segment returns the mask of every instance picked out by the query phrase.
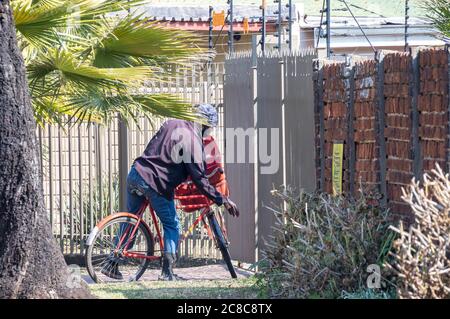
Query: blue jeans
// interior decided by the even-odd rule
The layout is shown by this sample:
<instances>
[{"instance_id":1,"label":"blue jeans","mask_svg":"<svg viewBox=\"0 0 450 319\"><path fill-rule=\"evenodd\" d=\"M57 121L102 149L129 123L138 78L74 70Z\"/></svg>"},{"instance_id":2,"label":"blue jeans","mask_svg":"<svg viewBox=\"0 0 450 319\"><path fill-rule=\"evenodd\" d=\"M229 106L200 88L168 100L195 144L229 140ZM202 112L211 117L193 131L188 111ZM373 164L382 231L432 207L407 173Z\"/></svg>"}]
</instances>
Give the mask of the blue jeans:
<instances>
[{"instance_id":1,"label":"blue jeans","mask_svg":"<svg viewBox=\"0 0 450 319\"><path fill-rule=\"evenodd\" d=\"M146 197L148 199L160 220L163 225L164 237L164 252L176 254L180 235L180 225L174 200L169 200L162 196L150 187L139 174L133 165L127 177L127 204L128 212L136 214Z\"/></svg>"}]
</instances>

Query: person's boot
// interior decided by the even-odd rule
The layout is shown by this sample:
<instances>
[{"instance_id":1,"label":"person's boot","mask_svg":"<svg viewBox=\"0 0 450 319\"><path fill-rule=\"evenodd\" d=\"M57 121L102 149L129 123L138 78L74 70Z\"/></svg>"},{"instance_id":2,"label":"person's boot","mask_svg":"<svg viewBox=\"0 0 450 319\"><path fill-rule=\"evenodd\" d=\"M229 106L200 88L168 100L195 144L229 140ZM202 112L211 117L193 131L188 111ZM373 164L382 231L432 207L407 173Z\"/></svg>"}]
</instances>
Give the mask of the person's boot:
<instances>
[{"instance_id":1,"label":"person's boot","mask_svg":"<svg viewBox=\"0 0 450 319\"><path fill-rule=\"evenodd\" d=\"M177 279L176 275L174 275L173 271L173 267L176 260L176 255L171 253L165 253L163 257L162 272L158 279L164 281L176 281Z\"/></svg>"},{"instance_id":2,"label":"person's boot","mask_svg":"<svg viewBox=\"0 0 450 319\"><path fill-rule=\"evenodd\" d=\"M104 274L104 275L117 280L121 280L124 278L119 270L119 267L117 261L109 260L106 264L101 270L101 273Z\"/></svg>"}]
</instances>

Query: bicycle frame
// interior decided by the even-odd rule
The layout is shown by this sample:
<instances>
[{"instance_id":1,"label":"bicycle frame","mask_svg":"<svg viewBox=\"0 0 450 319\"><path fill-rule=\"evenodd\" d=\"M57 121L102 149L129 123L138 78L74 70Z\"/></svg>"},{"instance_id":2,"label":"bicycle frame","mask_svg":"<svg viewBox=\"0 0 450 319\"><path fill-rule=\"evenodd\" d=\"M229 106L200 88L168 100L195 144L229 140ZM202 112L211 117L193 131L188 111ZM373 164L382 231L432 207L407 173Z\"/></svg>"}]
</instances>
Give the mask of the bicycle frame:
<instances>
[{"instance_id":1,"label":"bicycle frame","mask_svg":"<svg viewBox=\"0 0 450 319\"><path fill-rule=\"evenodd\" d=\"M127 251L127 248L132 240L141 222L142 223L146 223L143 219L144 213L148 206L151 214L152 221L155 226L160 247L162 252L164 249L164 243L163 238L161 234L159 223L155 212L148 200L145 200L141 206L136 214L137 218L137 222L132 231L125 244L122 254L124 257L145 259L150 260L157 260L162 257L156 256L148 256L142 253L136 253ZM195 228L203 220L204 225L208 232L208 236L213 239L212 233L209 227L204 218L212 212L209 206L199 205L201 207L189 207L192 208L196 208L201 209L201 213L196 219L180 237L180 243L187 238L187 237ZM115 252L117 252L122 245L129 231L129 228L127 228L124 233L121 237L116 247ZM224 235L226 236L226 231L224 231Z\"/></svg>"}]
</instances>

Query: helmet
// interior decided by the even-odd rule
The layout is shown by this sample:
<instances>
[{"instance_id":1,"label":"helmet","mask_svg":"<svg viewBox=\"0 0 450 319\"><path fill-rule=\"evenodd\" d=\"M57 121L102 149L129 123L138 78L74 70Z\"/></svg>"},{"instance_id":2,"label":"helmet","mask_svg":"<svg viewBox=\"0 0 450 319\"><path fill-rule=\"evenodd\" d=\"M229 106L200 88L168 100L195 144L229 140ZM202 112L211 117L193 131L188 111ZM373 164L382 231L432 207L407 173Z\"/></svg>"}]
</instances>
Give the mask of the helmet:
<instances>
[{"instance_id":1,"label":"helmet","mask_svg":"<svg viewBox=\"0 0 450 319\"><path fill-rule=\"evenodd\" d=\"M205 119L210 127L216 127L218 124L218 114L216 108L210 104L201 104L197 106L197 110L196 111L199 116Z\"/></svg>"}]
</instances>

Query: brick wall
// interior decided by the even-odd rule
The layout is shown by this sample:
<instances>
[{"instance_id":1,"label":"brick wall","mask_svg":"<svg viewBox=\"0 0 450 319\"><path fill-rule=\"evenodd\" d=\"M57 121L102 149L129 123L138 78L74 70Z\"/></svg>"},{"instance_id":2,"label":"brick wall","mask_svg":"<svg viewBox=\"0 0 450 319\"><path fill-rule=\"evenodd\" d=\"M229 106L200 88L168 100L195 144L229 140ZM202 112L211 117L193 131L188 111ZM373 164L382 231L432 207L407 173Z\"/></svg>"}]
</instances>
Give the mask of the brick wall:
<instances>
[{"instance_id":1,"label":"brick wall","mask_svg":"<svg viewBox=\"0 0 450 319\"><path fill-rule=\"evenodd\" d=\"M324 146L325 164L324 175L325 179L324 188L326 192L332 193L332 160L333 144L340 141L344 142L344 153L343 182L343 192L348 191L349 187L349 177L347 156L348 150L348 114L346 105L345 90L345 83L341 76L343 63L326 63L323 67L323 106L324 128Z\"/></svg>"},{"instance_id":2,"label":"brick wall","mask_svg":"<svg viewBox=\"0 0 450 319\"><path fill-rule=\"evenodd\" d=\"M361 61L356 63L354 77L355 81L354 104L354 131L355 153L355 177L356 191L361 184L369 189L378 187L380 182L379 173L379 156L378 125L377 102L377 63L372 60L367 61Z\"/></svg>"},{"instance_id":3,"label":"brick wall","mask_svg":"<svg viewBox=\"0 0 450 319\"><path fill-rule=\"evenodd\" d=\"M436 162L443 168L447 165L448 126L449 121L448 114L448 57L444 50L429 50L420 51L418 56L420 72L420 84L418 100L419 122L419 133L421 156L423 160L422 166L424 171L428 171L434 167Z\"/></svg>"},{"instance_id":4,"label":"brick wall","mask_svg":"<svg viewBox=\"0 0 450 319\"><path fill-rule=\"evenodd\" d=\"M393 52L382 54L380 61L353 57L354 91L347 97L346 93L348 89L343 74L344 63L333 61L322 62L323 87L319 86L318 78L316 77L316 99L323 95L323 101L316 101L317 121L323 111L324 125L324 136L320 136L321 126L316 121L317 146L324 142L324 157L316 160L318 167L323 163L325 169L323 173L318 169L318 176L323 175L325 183L320 189L331 194L332 143L340 140L345 141L343 183L343 191L348 195L351 182L355 191L362 185L377 188L384 196L386 203L393 213L408 217L409 208L402 200L402 188L408 185L413 177L419 177L434 167L436 162L448 172L449 159L449 49L425 49L413 56L409 53ZM354 163L350 162L350 150L354 150ZM354 173L354 180L349 181L350 171ZM316 156L320 157L321 152L316 150ZM318 88L322 89L323 94L317 93ZM353 118L348 117L353 113Z\"/></svg>"},{"instance_id":5,"label":"brick wall","mask_svg":"<svg viewBox=\"0 0 450 319\"><path fill-rule=\"evenodd\" d=\"M408 205L401 200L402 192L402 188L408 185L414 175L413 173L412 132L412 104L411 81L412 59L410 55L405 53L392 53L386 55L384 59L384 88L385 110L385 125L384 134L386 141L386 162L387 170L386 174L387 194L389 206L394 212L403 214L408 212Z\"/></svg>"}]
</instances>

